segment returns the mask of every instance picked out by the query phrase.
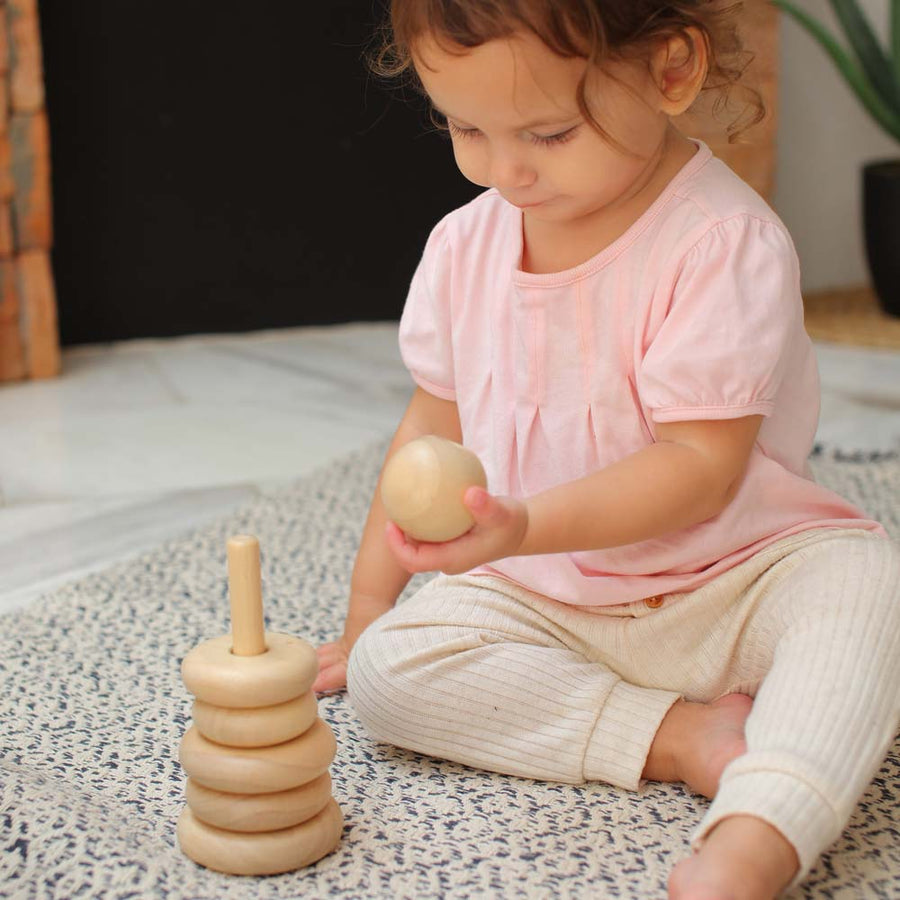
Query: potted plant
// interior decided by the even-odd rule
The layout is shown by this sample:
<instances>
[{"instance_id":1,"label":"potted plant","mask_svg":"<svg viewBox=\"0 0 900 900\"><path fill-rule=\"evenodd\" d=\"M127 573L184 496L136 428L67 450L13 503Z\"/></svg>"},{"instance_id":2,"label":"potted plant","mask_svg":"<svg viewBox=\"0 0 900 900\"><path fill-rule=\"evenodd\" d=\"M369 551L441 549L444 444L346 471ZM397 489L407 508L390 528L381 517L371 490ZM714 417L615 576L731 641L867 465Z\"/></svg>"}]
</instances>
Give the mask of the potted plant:
<instances>
[{"instance_id":1,"label":"potted plant","mask_svg":"<svg viewBox=\"0 0 900 900\"><path fill-rule=\"evenodd\" d=\"M828 0L839 22L850 48L843 47L828 29L790 0L771 0L775 5L794 18L825 50L871 117L885 131L900 143L900 0L891 0L890 46L885 48L876 35L870 22L856 0ZM900 316L900 158L867 163L863 169L863 211L866 254L876 294L882 308L892 316Z\"/></svg>"}]
</instances>

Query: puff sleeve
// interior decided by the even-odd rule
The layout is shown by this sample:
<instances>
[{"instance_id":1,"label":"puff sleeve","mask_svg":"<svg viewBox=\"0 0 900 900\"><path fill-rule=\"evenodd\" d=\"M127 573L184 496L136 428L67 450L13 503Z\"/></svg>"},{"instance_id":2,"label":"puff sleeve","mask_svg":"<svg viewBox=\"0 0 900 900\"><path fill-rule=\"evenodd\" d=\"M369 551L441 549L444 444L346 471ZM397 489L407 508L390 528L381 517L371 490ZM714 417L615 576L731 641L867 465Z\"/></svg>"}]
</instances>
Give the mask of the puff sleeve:
<instances>
[{"instance_id":1,"label":"puff sleeve","mask_svg":"<svg viewBox=\"0 0 900 900\"><path fill-rule=\"evenodd\" d=\"M442 399L455 400L456 396L453 359L450 299L451 295L451 251L441 222L431 232L419 263L413 276L399 325L399 343L402 360L417 384L428 392Z\"/></svg>"},{"instance_id":2,"label":"puff sleeve","mask_svg":"<svg viewBox=\"0 0 900 900\"><path fill-rule=\"evenodd\" d=\"M795 342L805 340L798 257L788 234L778 223L743 214L719 223L708 230L684 256L665 296L655 296L648 320L649 343L636 369L637 394L655 422L736 418L753 414L770 415Z\"/></svg>"}]
</instances>

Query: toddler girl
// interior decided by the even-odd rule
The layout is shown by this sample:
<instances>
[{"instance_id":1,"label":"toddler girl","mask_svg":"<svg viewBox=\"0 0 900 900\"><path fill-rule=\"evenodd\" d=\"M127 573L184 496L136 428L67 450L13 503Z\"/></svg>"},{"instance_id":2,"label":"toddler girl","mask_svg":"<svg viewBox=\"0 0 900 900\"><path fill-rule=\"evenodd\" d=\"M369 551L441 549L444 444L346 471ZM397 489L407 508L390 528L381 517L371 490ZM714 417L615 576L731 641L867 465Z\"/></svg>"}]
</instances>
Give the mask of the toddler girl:
<instances>
[{"instance_id":1,"label":"toddler girl","mask_svg":"<svg viewBox=\"0 0 900 900\"><path fill-rule=\"evenodd\" d=\"M393 0L392 32L382 68L412 74L449 130L457 165L468 179L489 189L436 224L412 283L400 326L401 352L417 386L387 455L414 437L434 433L463 443L481 457L491 492L471 487L464 498L476 521L469 533L445 544L417 543L387 521L376 491L358 555L343 637L320 649L319 691L346 687L359 717L377 740L496 772L573 783L594 779L635 791L643 780L680 781L714 800L693 839L694 855L675 866L669 892L675 898L770 898L801 879L840 832L888 749L900 719L899 557L880 525L812 480L806 463L818 420L818 382L813 350L804 330L797 257L786 229L769 207L701 143L680 133L673 123L706 87L726 87L737 75L725 62L731 25L712 0ZM443 572L403 605L391 609L413 571Z\"/></svg>"}]
</instances>

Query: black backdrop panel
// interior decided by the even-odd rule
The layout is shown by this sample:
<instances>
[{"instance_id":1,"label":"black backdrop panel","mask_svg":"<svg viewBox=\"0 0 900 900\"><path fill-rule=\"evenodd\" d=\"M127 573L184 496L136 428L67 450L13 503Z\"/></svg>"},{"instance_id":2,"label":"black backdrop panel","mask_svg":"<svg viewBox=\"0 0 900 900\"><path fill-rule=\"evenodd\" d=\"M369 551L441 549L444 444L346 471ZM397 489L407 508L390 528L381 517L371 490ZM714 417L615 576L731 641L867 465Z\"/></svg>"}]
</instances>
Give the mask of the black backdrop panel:
<instances>
[{"instance_id":1,"label":"black backdrop panel","mask_svg":"<svg viewBox=\"0 0 900 900\"><path fill-rule=\"evenodd\" d=\"M479 192L456 171L448 142L431 132L422 100L401 96L369 75L361 57L382 9L371 1L331 0L322 3L171 0L42 0L40 7L52 154L55 232L54 263L62 342L70 344L128 338L396 318L429 229L446 212Z\"/></svg>"}]
</instances>

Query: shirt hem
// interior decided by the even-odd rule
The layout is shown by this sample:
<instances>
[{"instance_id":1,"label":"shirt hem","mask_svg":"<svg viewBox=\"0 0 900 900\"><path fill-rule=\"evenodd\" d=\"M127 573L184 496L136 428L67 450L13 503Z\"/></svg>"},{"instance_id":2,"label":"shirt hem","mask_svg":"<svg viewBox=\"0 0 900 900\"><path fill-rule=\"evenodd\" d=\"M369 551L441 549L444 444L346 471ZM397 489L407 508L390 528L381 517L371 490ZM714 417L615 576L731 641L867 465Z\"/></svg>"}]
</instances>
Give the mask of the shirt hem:
<instances>
[{"instance_id":1,"label":"shirt hem","mask_svg":"<svg viewBox=\"0 0 900 900\"><path fill-rule=\"evenodd\" d=\"M607 572L594 574L582 572L580 577L584 582L573 590L571 585L555 594L547 592L553 587L549 584L530 583L487 563L469 571L467 575L495 577L565 605L589 610L640 602L650 597L690 593L781 541L816 530L865 532L883 539L888 539L887 532L878 521L866 519L836 519L798 523L754 542L741 550L730 553L699 571L678 573L664 572L640 574ZM586 593L593 593L588 586L593 577L619 583L615 596L587 597Z\"/></svg>"},{"instance_id":2,"label":"shirt hem","mask_svg":"<svg viewBox=\"0 0 900 900\"><path fill-rule=\"evenodd\" d=\"M455 402L456 398L456 390L442 387L433 383L416 373L411 371L410 374L417 385L427 392L441 399Z\"/></svg>"},{"instance_id":3,"label":"shirt hem","mask_svg":"<svg viewBox=\"0 0 900 900\"><path fill-rule=\"evenodd\" d=\"M686 406L653 408L651 412L653 421L659 423L694 420L721 420L739 418L751 415L758 415L769 416L774 410L774 403L770 401L760 401L755 403L732 406Z\"/></svg>"}]
</instances>

